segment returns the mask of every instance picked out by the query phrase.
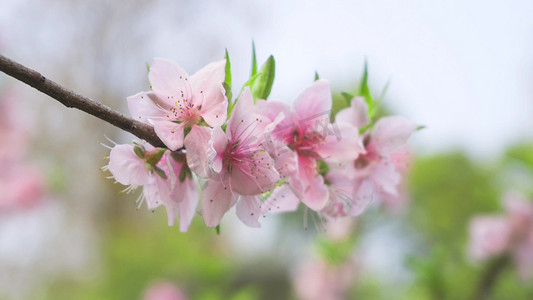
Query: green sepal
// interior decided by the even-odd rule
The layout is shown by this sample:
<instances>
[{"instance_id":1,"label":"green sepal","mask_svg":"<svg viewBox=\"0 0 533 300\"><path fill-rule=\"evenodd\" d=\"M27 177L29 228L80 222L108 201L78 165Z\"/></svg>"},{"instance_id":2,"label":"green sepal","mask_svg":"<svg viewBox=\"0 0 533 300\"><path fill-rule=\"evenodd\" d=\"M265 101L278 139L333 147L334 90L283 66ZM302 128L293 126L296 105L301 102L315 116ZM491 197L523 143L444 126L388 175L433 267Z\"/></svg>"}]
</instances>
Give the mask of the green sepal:
<instances>
[{"instance_id":1,"label":"green sepal","mask_svg":"<svg viewBox=\"0 0 533 300\"><path fill-rule=\"evenodd\" d=\"M146 65L146 69L148 74L150 71L150 66L147 62Z\"/></svg>"},{"instance_id":2,"label":"green sepal","mask_svg":"<svg viewBox=\"0 0 533 300\"><path fill-rule=\"evenodd\" d=\"M220 235L220 225L217 225L215 228L216 234L219 235Z\"/></svg>"},{"instance_id":3,"label":"green sepal","mask_svg":"<svg viewBox=\"0 0 533 300\"><path fill-rule=\"evenodd\" d=\"M426 126L424 125L420 125L416 127L416 131L418 131L426 128Z\"/></svg>"},{"instance_id":4,"label":"green sepal","mask_svg":"<svg viewBox=\"0 0 533 300\"><path fill-rule=\"evenodd\" d=\"M162 178L166 180L167 178L167 177L164 171L158 167L156 166L154 166L154 171Z\"/></svg>"},{"instance_id":5,"label":"green sepal","mask_svg":"<svg viewBox=\"0 0 533 300\"><path fill-rule=\"evenodd\" d=\"M186 164L184 164L181 169L180 171L179 178L180 182L184 182L187 178L192 178L192 174L190 170Z\"/></svg>"},{"instance_id":6,"label":"green sepal","mask_svg":"<svg viewBox=\"0 0 533 300\"><path fill-rule=\"evenodd\" d=\"M134 147L133 148L135 153L139 158L144 159L144 153L143 149L142 149L138 146L134 145Z\"/></svg>"},{"instance_id":7,"label":"green sepal","mask_svg":"<svg viewBox=\"0 0 533 300\"><path fill-rule=\"evenodd\" d=\"M342 92L341 94L347 103L349 107L351 105L351 101L354 97L353 95L347 92Z\"/></svg>"},{"instance_id":8,"label":"green sepal","mask_svg":"<svg viewBox=\"0 0 533 300\"><path fill-rule=\"evenodd\" d=\"M146 158L146 162L153 166L155 166L161 159L164 154L167 150L168 149L162 148L157 148L157 151L147 156L145 154Z\"/></svg>"},{"instance_id":9,"label":"green sepal","mask_svg":"<svg viewBox=\"0 0 533 300\"><path fill-rule=\"evenodd\" d=\"M317 71L315 71L314 81L316 81L320 79L319 75Z\"/></svg>"},{"instance_id":10,"label":"green sepal","mask_svg":"<svg viewBox=\"0 0 533 300\"><path fill-rule=\"evenodd\" d=\"M254 103L258 99L267 99L270 94L273 85L275 74L275 61L273 56L271 55L264 64L261 69L260 74L253 82L250 87L252 94L254 98Z\"/></svg>"}]
</instances>

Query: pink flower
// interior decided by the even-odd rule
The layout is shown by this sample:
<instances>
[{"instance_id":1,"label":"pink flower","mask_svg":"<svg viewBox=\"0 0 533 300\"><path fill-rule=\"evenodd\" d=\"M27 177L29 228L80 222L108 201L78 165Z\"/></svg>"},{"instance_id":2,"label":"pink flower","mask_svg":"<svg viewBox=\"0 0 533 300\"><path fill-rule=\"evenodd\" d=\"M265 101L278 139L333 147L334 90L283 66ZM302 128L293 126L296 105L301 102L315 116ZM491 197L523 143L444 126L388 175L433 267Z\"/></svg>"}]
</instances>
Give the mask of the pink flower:
<instances>
[{"instance_id":1,"label":"pink flower","mask_svg":"<svg viewBox=\"0 0 533 300\"><path fill-rule=\"evenodd\" d=\"M288 182L295 193L309 208L318 211L325 207L330 197L328 187L323 177L317 170L320 163L337 164L356 159L364 150L356 128L350 124L342 122L331 124L329 118L332 104L331 93L328 82L323 80L318 80L300 94L293 104L292 108L281 102L271 101L262 103L261 113L272 121L276 117L282 114L286 117L277 125L272 133L272 139L280 141L292 151L297 165L296 171L289 175ZM282 165L289 163L289 157L285 157Z\"/></svg>"},{"instance_id":2,"label":"pink flower","mask_svg":"<svg viewBox=\"0 0 533 300\"><path fill-rule=\"evenodd\" d=\"M144 295L144 300L188 300L187 296L175 285L169 282L162 282L151 285L147 290Z\"/></svg>"},{"instance_id":3,"label":"pink flower","mask_svg":"<svg viewBox=\"0 0 533 300\"><path fill-rule=\"evenodd\" d=\"M365 133L364 138L365 152L361 155L350 165L345 166L348 175L353 181L353 193L354 203L350 213L355 216L361 214L369 203L375 198L398 197L398 185L401 181L402 164L407 164L401 154L407 140L417 127L415 123L399 116L388 116L378 120L370 133ZM337 122L346 122L361 128L369 124L369 120L367 112L368 108L363 97L354 97L350 107L340 111L336 116Z\"/></svg>"},{"instance_id":4,"label":"pink flower","mask_svg":"<svg viewBox=\"0 0 533 300\"><path fill-rule=\"evenodd\" d=\"M331 265L324 261L319 259L305 261L296 271L293 277L293 283L296 295L301 300L336 300L347 299L348 293L352 285L356 275L356 270L354 261L350 260L340 265Z\"/></svg>"},{"instance_id":5,"label":"pink flower","mask_svg":"<svg viewBox=\"0 0 533 300\"><path fill-rule=\"evenodd\" d=\"M235 106L231 115L225 132L219 127L215 127L212 132L210 142L210 148L208 154L210 166L214 172L204 186L202 202L202 215L207 226L213 227L218 225L222 217L236 202L240 196L237 206L237 216L246 224L253 227L260 226L257 220L261 213L261 201L259 195L272 189L279 178L279 174L275 169L273 160L265 150L264 145L264 133L267 128L267 119L257 114L253 102L253 98L249 88L245 89Z\"/></svg>"},{"instance_id":6,"label":"pink flower","mask_svg":"<svg viewBox=\"0 0 533 300\"><path fill-rule=\"evenodd\" d=\"M504 202L506 213L502 215L492 216L478 216L473 218L470 224L470 233L469 253L473 260L482 260L505 254L510 254L514 261L523 280L529 280L533 270L533 203L517 194L510 193L505 196Z\"/></svg>"},{"instance_id":7,"label":"pink flower","mask_svg":"<svg viewBox=\"0 0 533 300\"><path fill-rule=\"evenodd\" d=\"M128 106L133 117L143 122L152 124L157 135L170 150L174 151L184 146L187 150L187 160L190 168L200 177L208 177L206 150L210 134L210 128L200 124L204 123L211 127L222 126L226 120L228 103L222 83L225 77L225 60L220 61L209 64L190 77L182 68L172 61L156 57L150 68L149 75L152 91L148 92L142 92L128 98Z\"/></svg>"},{"instance_id":8,"label":"pink flower","mask_svg":"<svg viewBox=\"0 0 533 300\"><path fill-rule=\"evenodd\" d=\"M0 213L13 210L30 208L42 200L45 192L45 179L39 170L33 167L20 162L18 162L14 165L10 166L4 165L0 177L0 206Z\"/></svg>"},{"instance_id":9,"label":"pink flower","mask_svg":"<svg viewBox=\"0 0 533 300\"><path fill-rule=\"evenodd\" d=\"M154 148L148 144L144 145L115 145L111 150L109 163L104 169L110 171L117 182L130 186L124 191L129 192L139 186L143 187L141 202L145 201L149 210L153 210L162 205L166 208L169 226L173 226L177 214L180 220L180 231L184 232L188 230L189 225L192 221L198 200L198 192L197 187L187 166L184 162L184 157L179 161L175 160L184 155L177 153L172 153L166 149Z\"/></svg>"}]
</instances>

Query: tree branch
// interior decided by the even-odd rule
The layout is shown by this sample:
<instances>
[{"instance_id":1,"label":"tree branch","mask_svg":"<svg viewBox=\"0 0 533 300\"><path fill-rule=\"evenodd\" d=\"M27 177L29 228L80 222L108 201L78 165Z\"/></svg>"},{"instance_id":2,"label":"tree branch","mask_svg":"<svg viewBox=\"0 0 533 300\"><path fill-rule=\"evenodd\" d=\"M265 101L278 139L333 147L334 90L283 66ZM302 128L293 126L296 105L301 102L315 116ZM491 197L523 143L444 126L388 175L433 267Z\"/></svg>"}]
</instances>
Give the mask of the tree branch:
<instances>
[{"instance_id":1,"label":"tree branch","mask_svg":"<svg viewBox=\"0 0 533 300\"><path fill-rule=\"evenodd\" d=\"M157 136L152 126L148 125L127 117L120 113L99 102L75 93L46 78L38 72L28 68L0 54L0 70L6 74L23 82L32 87L53 98L69 108L76 108L107 122L121 129L131 133L156 147L166 147L163 143Z\"/></svg>"}]
</instances>

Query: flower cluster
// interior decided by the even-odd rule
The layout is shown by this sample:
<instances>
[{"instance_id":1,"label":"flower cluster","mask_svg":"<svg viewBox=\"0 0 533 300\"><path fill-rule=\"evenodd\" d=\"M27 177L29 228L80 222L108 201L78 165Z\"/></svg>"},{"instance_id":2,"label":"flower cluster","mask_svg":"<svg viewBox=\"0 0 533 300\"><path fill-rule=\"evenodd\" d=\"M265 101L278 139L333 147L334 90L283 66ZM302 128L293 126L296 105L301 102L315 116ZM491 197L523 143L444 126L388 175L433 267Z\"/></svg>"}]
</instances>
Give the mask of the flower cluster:
<instances>
[{"instance_id":1,"label":"flower cluster","mask_svg":"<svg viewBox=\"0 0 533 300\"><path fill-rule=\"evenodd\" d=\"M470 235L469 254L475 260L482 260L503 255L507 255L511 256L517 267L522 278L526 280L530 278L533 265L533 203L522 196L510 192L504 199L505 214L499 215L476 216L470 223Z\"/></svg>"},{"instance_id":2,"label":"flower cluster","mask_svg":"<svg viewBox=\"0 0 533 300\"><path fill-rule=\"evenodd\" d=\"M265 214L296 210L300 203L326 218L333 218L359 215L372 200L398 196L398 185L401 179L401 154L406 140L417 128L416 124L401 117L384 117L376 120L372 99L351 96L345 108L332 117L332 95L328 81L318 78L298 96L291 106L281 101L267 101L272 85L274 73L274 62L271 56L258 73L253 61L252 75L233 102L231 92L231 78L229 58L226 54L226 60L210 63L190 77L177 63L156 57L149 69L150 91L139 93L127 99L130 112L134 119L152 125L166 148L155 148L145 142L138 142L131 145L115 145L111 151L108 169L119 183L130 186L126 191L142 186L141 202L146 201L149 210L164 205L171 225L179 217L180 229L185 232L196 212L202 215L206 225L210 227L218 226L224 214L235 205L238 218L248 226L260 227L259 218ZM200 199L201 209L196 208Z\"/></svg>"}]
</instances>

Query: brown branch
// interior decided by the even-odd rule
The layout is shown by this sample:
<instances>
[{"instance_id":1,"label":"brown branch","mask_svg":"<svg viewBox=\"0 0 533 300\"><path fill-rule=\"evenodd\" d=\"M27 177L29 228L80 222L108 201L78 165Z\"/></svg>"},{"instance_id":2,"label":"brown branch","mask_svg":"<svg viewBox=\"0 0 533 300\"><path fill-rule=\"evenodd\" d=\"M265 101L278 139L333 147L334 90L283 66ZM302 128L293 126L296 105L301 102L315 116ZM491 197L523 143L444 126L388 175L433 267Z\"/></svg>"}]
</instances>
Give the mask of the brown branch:
<instances>
[{"instance_id":1,"label":"brown branch","mask_svg":"<svg viewBox=\"0 0 533 300\"><path fill-rule=\"evenodd\" d=\"M99 102L75 93L46 78L38 72L28 68L0 54L0 71L23 82L32 87L53 98L69 108L76 108L107 122L117 127L133 134L139 138L144 140L156 147L166 147L157 136L152 126L148 125L127 117L120 113Z\"/></svg>"}]
</instances>

